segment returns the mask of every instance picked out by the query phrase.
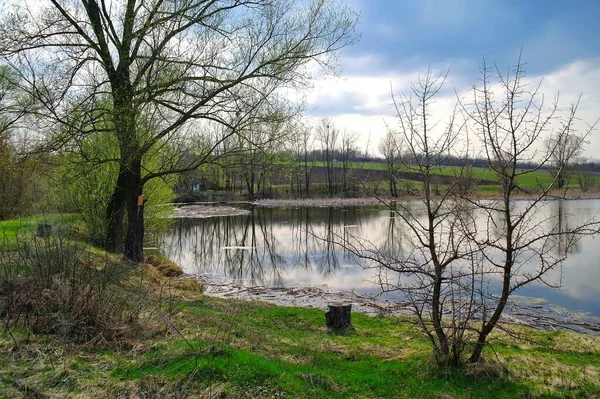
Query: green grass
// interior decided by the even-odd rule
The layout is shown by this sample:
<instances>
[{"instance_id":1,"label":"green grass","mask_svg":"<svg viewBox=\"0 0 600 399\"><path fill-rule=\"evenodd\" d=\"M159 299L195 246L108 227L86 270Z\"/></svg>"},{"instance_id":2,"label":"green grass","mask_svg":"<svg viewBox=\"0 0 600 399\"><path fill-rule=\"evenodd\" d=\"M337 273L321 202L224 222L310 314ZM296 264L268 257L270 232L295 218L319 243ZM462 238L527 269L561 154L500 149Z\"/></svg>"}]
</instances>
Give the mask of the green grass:
<instances>
[{"instance_id":1,"label":"green grass","mask_svg":"<svg viewBox=\"0 0 600 399\"><path fill-rule=\"evenodd\" d=\"M21 346L16 362L13 345L6 335L0 342L0 387L19 397L18 385L30 387L36 392L63 397L111 397L121 394L173 397L183 392L200 397L210 391L215 397L240 398L250 397L323 398L541 398L591 397L600 394L600 386L597 379L600 368L600 339L568 333L544 333L527 330L527 334L540 344L522 343L502 334L496 334L493 341L498 360L510 370L507 377L470 376L462 370L439 370L430 363L430 343L407 319L353 315L353 331L334 335L325 328L323 310L280 307L259 303L225 300L187 294L187 299L180 299L173 303L172 320L178 331L158 325L153 338L140 340L128 349L106 350L67 346L43 337ZM487 361L498 362L492 352L487 351ZM25 332L17 333L17 339L23 340Z\"/></svg>"},{"instance_id":2,"label":"green grass","mask_svg":"<svg viewBox=\"0 0 600 399\"><path fill-rule=\"evenodd\" d=\"M41 215L26 217L4 221L0 221L0 238L13 239L19 235L29 235L37 233L37 225L40 223L48 223L53 226L54 229L64 226L72 224L78 220L79 216L76 214L51 214L49 215Z\"/></svg>"},{"instance_id":3,"label":"green grass","mask_svg":"<svg viewBox=\"0 0 600 399\"><path fill-rule=\"evenodd\" d=\"M201 333L204 338L189 342L200 351L198 357L183 340L175 340L120 366L111 373L112 377L129 381L158 376L162 379L177 381L194 373L199 384L214 384L227 391L229 395L243 397L245 392L279 394L295 398L312 397L335 398L362 397L403 398L426 397L437 398L443 393L454 392L462 397L488 397L499 390L507 397L516 397L529 389L519 382L486 380L476 383L455 370L448 375L427 368L430 346L410 324L391 318L374 318L357 314L353 316L354 332L332 336L324 327L323 311L224 301L205 297L201 302L180 305L180 310L188 313L203 326L214 326L214 320L229 320L220 332L209 328ZM198 328L183 324L182 329L184 335L192 336ZM218 338L211 342L210 336Z\"/></svg>"},{"instance_id":4,"label":"green grass","mask_svg":"<svg viewBox=\"0 0 600 399\"><path fill-rule=\"evenodd\" d=\"M524 174L517 177L517 184L523 188L533 188L548 185L552 180L552 175L546 170L539 170ZM472 178L487 181L498 182L498 177L495 171L485 168L474 167L471 171ZM386 167L384 163L370 162L363 163L352 163L350 168L360 169L385 171ZM460 167L444 166L437 169L436 173L440 175L451 176L457 176L460 172ZM403 172L417 172L416 168L406 167L399 169ZM314 166L324 167L325 163L322 161L317 161ZM333 167L341 167L341 162L335 162ZM600 179L596 178L595 184L599 183Z\"/></svg>"}]
</instances>

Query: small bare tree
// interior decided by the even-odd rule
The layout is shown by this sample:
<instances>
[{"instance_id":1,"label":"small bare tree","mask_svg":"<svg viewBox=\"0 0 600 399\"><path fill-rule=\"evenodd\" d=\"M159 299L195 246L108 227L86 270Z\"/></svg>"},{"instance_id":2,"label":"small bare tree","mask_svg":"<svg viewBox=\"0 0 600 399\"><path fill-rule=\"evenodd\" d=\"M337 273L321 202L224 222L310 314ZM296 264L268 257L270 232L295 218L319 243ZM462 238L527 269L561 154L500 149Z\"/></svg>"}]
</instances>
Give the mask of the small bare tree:
<instances>
[{"instance_id":1,"label":"small bare tree","mask_svg":"<svg viewBox=\"0 0 600 399\"><path fill-rule=\"evenodd\" d=\"M319 141L325 166L327 189L328 194L331 198L335 193L337 186L337 176L335 162L335 153L339 136L339 132L335 127L332 120L328 118L322 118L316 128L316 139Z\"/></svg>"},{"instance_id":2,"label":"small bare tree","mask_svg":"<svg viewBox=\"0 0 600 399\"><path fill-rule=\"evenodd\" d=\"M592 171L588 169L585 158L581 157L575 162L574 168L574 173L577 184L582 192L587 192L596 185L596 177Z\"/></svg>"},{"instance_id":3,"label":"small bare tree","mask_svg":"<svg viewBox=\"0 0 600 399\"><path fill-rule=\"evenodd\" d=\"M434 98L440 91L446 79L446 74L435 75L430 71L413 86L411 96L393 96L397 113L398 129L408 151L404 159L411 159L410 168L419 174L423 198L418 202L398 202L392 206L400 233L397 247L388 243L382 248L366 248L365 242L357 241L351 249L378 270L379 283L383 291L401 291L408 299L418 324L431 341L435 359L441 364L459 365L466 361L472 363L478 362L488 341L489 334L497 327L513 293L526 285L537 283L558 286L561 281L552 281L552 272L559 269L580 236L598 233L600 222L594 219L578 223L564 223L567 217L562 210L557 213L548 212L548 200L553 198L558 179L556 175L549 181L540 181L528 200L515 202L519 180L551 164L551 152L535 148L552 130L558 139L574 130L576 105L572 107L566 118L559 118L557 103L547 111L537 90L526 92L521 60L506 75L494 68L500 87L492 86L489 82L491 71L484 62L482 69L482 87L474 87L472 104L459 99L458 106L466 118L459 122L455 111L444 126L433 120L430 111ZM463 179L472 175L468 159L470 136L477 137L487 160L487 167L497 174L502 191L497 199L483 201L478 198L472 185L462 185ZM464 160L449 177L443 165L449 154ZM523 164L537 165L523 170Z\"/></svg>"},{"instance_id":4,"label":"small bare tree","mask_svg":"<svg viewBox=\"0 0 600 399\"><path fill-rule=\"evenodd\" d=\"M397 154L396 143L403 142L407 153L400 159L411 163L404 166L419 174L422 198L419 202L398 202L392 208L401 231L396 239L402 244L398 247L387 243L384 248L372 248L366 252L362 242L353 248L354 252L371 261L370 265L378 270L378 281L383 291L401 291L409 300L418 324L431 341L435 357L441 363L459 364L463 352L464 338L469 322L478 310L478 303L459 287L474 285L478 262L478 249L469 239L476 226L473 214L474 206L455 194L457 185L461 178L460 168L458 173L439 184L444 160L448 154L466 153L466 130L453 113L445 125L435 121L431 114L431 106L446 81L446 73L434 74L430 69L412 88L412 95L393 95L398 124L398 136L393 138L395 146L383 146ZM451 320L443 318L452 307Z\"/></svg>"},{"instance_id":5,"label":"small bare tree","mask_svg":"<svg viewBox=\"0 0 600 399\"><path fill-rule=\"evenodd\" d=\"M560 281L549 281L550 273L561 266L571 248L582 235L598 233L599 221L594 219L581 223L562 227L562 215L543 216L547 200L552 199L552 189L564 187L564 169L568 164L569 158L581 148L583 140L572 136L576 119L577 104L573 105L565 117L559 114L557 99L546 111L543 97L539 92L540 83L528 92L520 56L516 65L503 74L496 66L491 70L484 61L481 70L482 87L474 87L473 106L462 106L465 113L474 124L474 130L484 147L488 165L499 177L502 189L499 199L488 202L470 200L484 216L488 229L479 236L471 235L471 240L479 249L485 264L484 273L490 277L497 276L501 283L500 291L491 291L481 286L477 293L482 304L482 312L474 348L468 361L477 362L480 358L490 333L498 324L512 294L523 286L536 282L559 287ZM553 164L557 153L563 153L563 162L553 174L552 180L546 183L538 181L537 190L529 193L531 198L518 204L514 202L519 180ZM494 99L495 92L489 80L492 73L500 83L501 97L499 101ZM543 141L553 129L553 134L546 152L537 150L536 144ZM518 166L533 162L538 166L523 169ZM594 126L589 126L581 137L586 137ZM558 240L562 243L560 252L556 250L555 244ZM529 263L532 258L536 260L533 266Z\"/></svg>"},{"instance_id":6,"label":"small bare tree","mask_svg":"<svg viewBox=\"0 0 600 399\"><path fill-rule=\"evenodd\" d=\"M341 137L340 160L341 171L342 192L343 196L348 196L350 193L350 187L353 175L353 166L352 162L356 159L357 150L355 144L358 137L356 133L352 132L344 132Z\"/></svg>"},{"instance_id":7,"label":"small bare tree","mask_svg":"<svg viewBox=\"0 0 600 399\"><path fill-rule=\"evenodd\" d=\"M401 169L402 161L402 141L399 134L388 128L388 130L379 145L379 150L383 156L385 165L389 180L390 195L397 198L398 194L397 181L398 177L397 176Z\"/></svg>"},{"instance_id":8,"label":"small bare tree","mask_svg":"<svg viewBox=\"0 0 600 399\"><path fill-rule=\"evenodd\" d=\"M561 189L566 188L575 171L576 161L581 155L586 138L589 132L579 135L571 131L572 127L572 123L577 106L577 104L571 108L571 115L566 119L564 126L546 140L546 147L549 154L549 168L550 172L556 180L556 188Z\"/></svg>"}]
</instances>

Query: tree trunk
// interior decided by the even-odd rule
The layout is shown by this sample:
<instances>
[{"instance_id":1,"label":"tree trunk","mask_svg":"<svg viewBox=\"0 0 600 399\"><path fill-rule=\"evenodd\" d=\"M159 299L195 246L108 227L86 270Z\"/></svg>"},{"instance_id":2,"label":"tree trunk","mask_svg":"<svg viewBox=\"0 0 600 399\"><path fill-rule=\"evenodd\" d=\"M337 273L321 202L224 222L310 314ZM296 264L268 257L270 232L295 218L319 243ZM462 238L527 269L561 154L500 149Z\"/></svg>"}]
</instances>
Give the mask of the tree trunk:
<instances>
[{"instance_id":1,"label":"tree trunk","mask_svg":"<svg viewBox=\"0 0 600 399\"><path fill-rule=\"evenodd\" d=\"M253 171L252 171L247 174L245 174L245 180L247 188L249 201L254 201L255 199L255 193L254 189L255 183L255 176Z\"/></svg>"},{"instance_id":2,"label":"tree trunk","mask_svg":"<svg viewBox=\"0 0 600 399\"><path fill-rule=\"evenodd\" d=\"M128 169L129 183L126 196L127 216L127 231L125 239L125 245L124 252L126 257L132 261L139 262L143 260L144 223L143 213L144 209L143 198L139 198L143 193L143 184L141 178L141 160L135 160Z\"/></svg>"},{"instance_id":3,"label":"tree trunk","mask_svg":"<svg viewBox=\"0 0 600 399\"><path fill-rule=\"evenodd\" d=\"M120 252L123 248L123 243L124 231L123 226L125 203L125 198L126 177L125 168L121 166L116 185L107 205L106 219L107 221L107 227L104 246L107 251L115 253Z\"/></svg>"},{"instance_id":4,"label":"tree trunk","mask_svg":"<svg viewBox=\"0 0 600 399\"><path fill-rule=\"evenodd\" d=\"M131 163L129 167L122 165L120 171L115 189L107 207L107 217L108 223L105 247L108 251L115 252L124 251L125 256L129 259L135 262L140 262L143 258L144 223L143 220L143 205L138 207L138 198L143 192L143 185L141 179L141 159ZM127 230L124 241L124 220L125 210L127 213Z\"/></svg>"}]
</instances>

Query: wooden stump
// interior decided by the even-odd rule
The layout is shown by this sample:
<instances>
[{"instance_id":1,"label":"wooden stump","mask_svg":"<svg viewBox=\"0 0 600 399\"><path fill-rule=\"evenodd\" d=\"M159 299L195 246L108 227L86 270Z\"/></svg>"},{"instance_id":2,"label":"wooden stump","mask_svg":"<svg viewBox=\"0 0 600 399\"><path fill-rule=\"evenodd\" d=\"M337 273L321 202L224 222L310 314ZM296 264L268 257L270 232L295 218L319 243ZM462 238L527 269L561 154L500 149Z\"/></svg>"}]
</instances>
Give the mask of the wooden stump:
<instances>
[{"instance_id":1,"label":"wooden stump","mask_svg":"<svg viewBox=\"0 0 600 399\"><path fill-rule=\"evenodd\" d=\"M327 327L335 329L341 329L351 327L351 304L337 303L332 303L328 305L328 310L325 314L326 323Z\"/></svg>"},{"instance_id":2,"label":"wooden stump","mask_svg":"<svg viewBox=\"0 0 600 399\"><path fill-rule=\"evenodd\" d=\"M51 225L47 223L39 223L37 226L37 235L40 237L46 237L50 236L52 229Z\"/></svg>"}]
</instances>

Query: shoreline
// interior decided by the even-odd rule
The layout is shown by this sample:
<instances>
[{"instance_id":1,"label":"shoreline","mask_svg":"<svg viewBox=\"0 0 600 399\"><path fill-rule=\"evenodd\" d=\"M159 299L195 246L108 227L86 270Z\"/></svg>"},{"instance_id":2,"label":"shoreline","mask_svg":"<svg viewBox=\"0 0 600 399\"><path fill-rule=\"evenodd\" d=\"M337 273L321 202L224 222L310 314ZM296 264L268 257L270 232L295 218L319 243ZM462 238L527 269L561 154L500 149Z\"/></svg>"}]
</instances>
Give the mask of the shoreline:
<instances>
[{"instance_id":1,"label":"shoreline","mask_svg":"<svg viewBox=\"0 0 600 399\"><path fill-rule=\"evenodd\" d=\"M265 199L254 201L203 202L197 202L185 204L178 204L174 211L173 218L202 218L247 215L251 214L251 211L237 206L242 205L245 207L252 206L265 208L288 207L330 207L335 208L351 206L375 206L379 205L384 206L388 203L394 201L418 201L422 198L418 196L405 196L396 198L390 197L330 198L275 199ZM568 201L575 200L600 200L600 192L589 192L587 193L574 193L568 196L555 196L549 195L547 200L551 201L563 199ZM524 201L535 198L535 195L514 195L514 201ZM481 200L495 200L500 198L497 196L490 196L480 195L476 197Z\"/></svg>"},{"instance_id":2,"label":"shoreline","mask_svg":"<svg viewBox=\"0 0 600 399\"><path fill-rule=\"evenodd\" d=\"M329 206L333 207L355 205L384 205L389 202L412 201L418 201L423 199L423 196L413 195L405 195L407 196L395 197L386 196L374 197L342 198L312 198L290 199L263 199L247 203L257 206L266 207L305 206ZM585 192L570 192L569 195L548 194L547 200L596 200L600 199L600 191L593 191ZM539 197L534 193L529 194L525 193L513 195L513 200L518 201L534 199ZM502 198L499 195L493 194L480 194L474 196L475 199L482 200L498 200Z\"/></svg>"},{"instance_id":3,"label":"shoreline","mask_svg":"<svg viewBox=\"0 0 600 399\"><path fill-rule=\"evenodd\" d=\"M410 309L411 305L409 301L395 301L384 299L354 291L341 291L329 290L327 285L313 286L306 286L296 285L280 287L256 286L248 286L219 279L207 275L189 276L199 279L203 285L205 295L225 299L230 299L250 301L260 301L286 307L326 309L328 304L339 302L351 304L354 312L360 313L372 316L414 316ZM503 323L530 327L543 331L549 331L566 330L594 336L600 336L600 318L584 314L574 313L547 303L536 303L527 297L516 296L509 302L501 319Z\"/></svg>"},{"instance_id":4,"label":"shoreline","mask_svg":"<svg viewBox=\"0 0 600 399\"><path fill-rule=\"evenodd\" d=\"M205 275L190 277L199 279L205 287L205 294L213 297L263 301L282 306L325 309L328 303L341 302L353 303L354 311L374 316L383 315L410 316L409 303L385 300L353 291L330 291L326 285L318 286L305 286L295 285L283 287L251 286L235 283ZM253 202L233 202L221 203L211 202L195 203L175 208L174 218L203 218L248 215L253 213L249 210L234 205L255 206L266 208L311 206L318 207L335 207L384 205L384 201L403 200L416 201L418 197L384 198L364 197L366 198L326 198L282 200L267 199ZM524 300L515 297L503 317L503 322L511 324L524 325L545 331L551 331L559 329L600 336L600 318L576 313L544 303L531 303L531 297ZM593 200L600 199L600 193L587 193L587 195L571 196L565 200ZM516 200L528 200L527 196ZM480 198L484 200L494 198ZM554 200L561 199L555 196Z\"/></svg>"}]
</instances>

